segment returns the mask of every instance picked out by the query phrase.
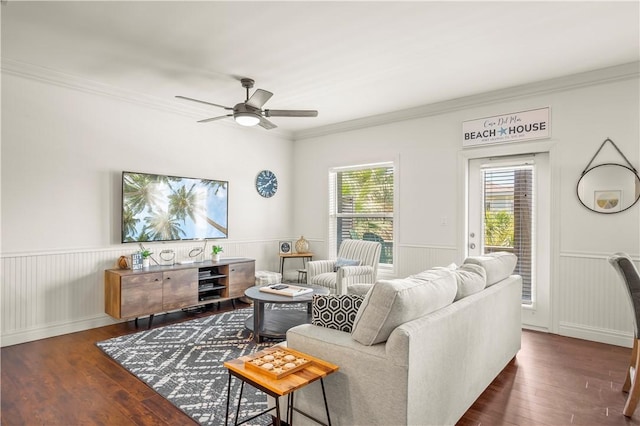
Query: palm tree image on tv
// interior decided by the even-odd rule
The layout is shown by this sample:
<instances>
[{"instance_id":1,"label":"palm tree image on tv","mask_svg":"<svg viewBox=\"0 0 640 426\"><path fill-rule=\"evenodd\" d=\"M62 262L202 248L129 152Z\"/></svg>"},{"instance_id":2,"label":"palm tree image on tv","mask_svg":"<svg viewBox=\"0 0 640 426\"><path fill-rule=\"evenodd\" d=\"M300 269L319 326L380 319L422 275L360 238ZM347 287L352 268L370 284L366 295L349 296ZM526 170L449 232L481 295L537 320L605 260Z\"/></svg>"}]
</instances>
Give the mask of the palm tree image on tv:
<instances>
[{"instance_id":1,"label":"palm tree image on tv","mask_svg":"<svg viewBox=\"0 0 640 426\"><path fill-rule=\"evenodd\" d=\"M122 242L163 241L186 239L223 238L228 237L227 224L227 182L223 181L123 172Z\"/></svg>"}]
</instances>

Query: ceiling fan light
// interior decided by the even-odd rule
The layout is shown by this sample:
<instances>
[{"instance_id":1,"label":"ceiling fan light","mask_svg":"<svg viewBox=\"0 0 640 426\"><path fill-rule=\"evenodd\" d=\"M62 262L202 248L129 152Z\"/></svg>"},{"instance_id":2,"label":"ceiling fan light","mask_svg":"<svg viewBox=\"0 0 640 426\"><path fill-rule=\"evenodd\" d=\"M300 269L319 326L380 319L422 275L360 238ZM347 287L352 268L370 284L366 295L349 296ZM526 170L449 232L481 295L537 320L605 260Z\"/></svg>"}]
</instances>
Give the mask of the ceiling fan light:
<instances>
[{"instance_id":1,"label":"ceiling fan light","mask_svg":"<svg viewBox=\"0 0 640 426\"><path fill-rule=\"evenodd\" d=\"M239 112L234 115L235 121L239 124L243 126L253 126L257 125L260 121L260 117L253 113L247 112Z\"/></svg>"}]
</instances>

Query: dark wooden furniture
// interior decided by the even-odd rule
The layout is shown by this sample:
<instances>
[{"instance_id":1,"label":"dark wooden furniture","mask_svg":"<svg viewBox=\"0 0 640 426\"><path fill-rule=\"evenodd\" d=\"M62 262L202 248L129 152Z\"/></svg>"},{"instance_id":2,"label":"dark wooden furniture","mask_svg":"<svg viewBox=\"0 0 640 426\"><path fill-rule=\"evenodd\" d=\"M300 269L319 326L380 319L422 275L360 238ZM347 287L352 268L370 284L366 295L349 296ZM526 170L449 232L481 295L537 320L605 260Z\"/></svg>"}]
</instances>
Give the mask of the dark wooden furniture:
<instances>
[{"instance_id":1,"label":"dark wooden furniture","mask_svg":"<svg viewBox=\"0 0 640 426\"><path fill-rule=\"evenodd\" d=\"M328 288L320 287L306 286L314 289L313 293L306 293L302 295L294 297L259 291L259 287L254 287L247 288L243 295L250 298L254 301L254 314L245 321L245 327L253 332L255 342L260 343L265 337L285 339L287 330L297 325L311 322L311 311L313 295L326 295L330 293ZM273 310L265 311L265 303L284 304L304 303L308 305L306 310Z\"/></svg>"},{"instance_id":2,"label":"dark wooden furniture","mask_svg":"<svg viewBox=\"0 0 640 426\"><path fill-rule=\"evenodd\" d=\"M208 261L188 265L156 266L141 270L110 269L105 271L105 312L116 319L129 319L149 315L151 324L153 314L229 300L233 302L235 298L242 297L246 288L253 287L255 280L255 260L246 258L229 258L216 262Z\"/></svg>"},{"instance_id":3,"label":"dark wooden furniture","mask_svg":"<svg viewBox=\"0 0 640 426\"><path fill-rule=\"evenodd\" d=\"M293 410L321 424L322 422L295 408L294 403L294 392L315 381L320 380L327 419L327 425L331 425L330 416L324 386L323 378L339 369L338 366L287 347L288 352L312 361L310 366L278 379L273 378L266 374L252 369L246 368L245 361L250 360L252 356L245 356L232 360L224 362L224 366L229 370L229 376L227 393L225 425L227 425L229 414L229 397L231 386L232 375L241 380L241 387L234 425L246 422L275 409L276 413L275 425L281 425L279 397L287 395L287 424L292 425ZM242 393L245 382L275 398L275 406L240 422L238 416L242 399ZM259 352L258 354L267 354L277 351L279 347L272 347Z\"/></svg>"}]
</instances>

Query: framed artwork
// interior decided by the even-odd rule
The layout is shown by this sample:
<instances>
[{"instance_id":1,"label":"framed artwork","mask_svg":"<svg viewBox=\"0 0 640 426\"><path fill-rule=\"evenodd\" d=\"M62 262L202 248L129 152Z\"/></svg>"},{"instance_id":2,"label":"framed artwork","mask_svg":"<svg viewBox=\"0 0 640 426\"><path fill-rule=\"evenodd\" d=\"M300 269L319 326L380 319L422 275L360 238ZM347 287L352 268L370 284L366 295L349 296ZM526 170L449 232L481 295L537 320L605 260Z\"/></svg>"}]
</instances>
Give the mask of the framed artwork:
<instances>
[{"instance_id":1,"label":"framed artwork","mask_svg":"<svg viewBox=\"0 0 640 426\"><path fill-rule=\"evenodd\" d=\"M621 205L622 190L594 190L594 210L598 212L608 213L612 213L620 211Z\"/></svg>"},{"instance_id":2,"label":"framed artwork","mask_svg":"<svg viewBox=\"0 0 640 426\"><path fill-rule=\"evenodd\" d=\"M282 254L291 254L292 252L292 241L280 241L279 244L279 253Z\"/></svg>"}]
</instances>

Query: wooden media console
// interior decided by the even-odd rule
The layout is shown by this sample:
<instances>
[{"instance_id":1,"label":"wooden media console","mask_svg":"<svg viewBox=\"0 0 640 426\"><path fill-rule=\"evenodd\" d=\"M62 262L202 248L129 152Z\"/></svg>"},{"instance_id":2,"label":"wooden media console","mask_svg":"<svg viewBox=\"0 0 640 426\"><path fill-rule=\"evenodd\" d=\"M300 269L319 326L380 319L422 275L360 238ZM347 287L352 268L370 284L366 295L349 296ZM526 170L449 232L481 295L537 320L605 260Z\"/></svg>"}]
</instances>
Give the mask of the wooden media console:
<instances>
[{"instance_id":1,"label":"wooden media console","mask_svg":"<svg viewBox=\"0 0 640 426\"><path fill-rule=\"evenodd\" d=\"M253 286L255 282L255 260L247 258L227 258L217 262L207 261L198 263L168 266L153 266L143 270L111 269L105 271L105 312L116 319L131 319L149 315L152 319L154 314L229 300L233 300L243 296L246 289Z\"/></svg>"}]
</instances>

